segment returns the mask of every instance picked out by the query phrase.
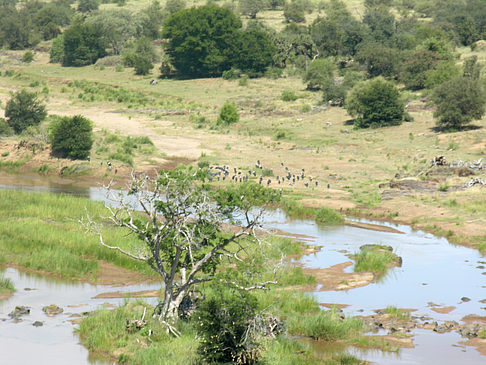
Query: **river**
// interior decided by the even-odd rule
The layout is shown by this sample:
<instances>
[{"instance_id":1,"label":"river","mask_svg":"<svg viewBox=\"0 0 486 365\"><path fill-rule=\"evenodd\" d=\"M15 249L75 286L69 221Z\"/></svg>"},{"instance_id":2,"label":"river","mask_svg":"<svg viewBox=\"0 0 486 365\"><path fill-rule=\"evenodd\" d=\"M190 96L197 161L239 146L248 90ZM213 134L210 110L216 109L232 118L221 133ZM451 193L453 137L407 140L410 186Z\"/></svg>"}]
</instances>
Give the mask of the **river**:
<instances>
[{"instance_id":1,"label":"river","mask_svg":"<svg viewBox=\"0 0 486 365\"><path fill-rule=\"evenodd\" d=\"M485 259L475 250L450 244L445 238L440 238L424 232L412 230L409 226L378 222L362 221L391 227L403 233L380 232L349 226L321 226L310 220L290 220L279 210L268 212L265 218L265 228L274 228L292 235L303 235L307 244L323 246L319 252L302 257L299 261L308 268L322 268L348 261L348 255L357 251L362 244L377 243L390 245L403 260L402 266L389 271L387 275L375 283L346 291L320 291L318 286L313 293L319 302L346 304L345 313L352 315L372 314L374 310L391 306L414 309L413 316L429 316L431 321L459 320L468 314L485 315L485 304L480 302L486 298ZM121 299L91 299L97 294L109 291L133 291L153 289L155 285L117 288L59 281L20 273L10 268L3 274L12 280L18 290L12 298L0 302L0 344L0 354L8 360L4 364L23 364L38 359L49 360L48 364L104 364L104 362L90 357L86 349L79 344L71 323L71 316L106 305L118 305ZM429 330L413 330L415 349L400 349L398 353L386 353L376 350L366 351L351 347L346 350L365 360L384 365L405 364L484 364L486 360L474 347L458 344L463 339L456 332L438 334ZM0 188L9 188L71 194L95 200L105 200L104 190L100 187L89 187L89 180L80 184L75 181L56 178L44 178L37 175L16 176L0 174ZM18 304L32 307L32 314L21 323L14 323L6 316ZM65 309L63 314L48 318L41 310L42 306L52 303L59 305ZM449 314L441 314L432 310L432 303L442 306L455 306ZM310 345L323 352L342 351L313 341ZM36 320L44 321L44 326L36 328L31 325ZM470 301L462 301L462 297L467 297ZM345 271L352 271L352 266Z\"/></svg>"}]
</instances>

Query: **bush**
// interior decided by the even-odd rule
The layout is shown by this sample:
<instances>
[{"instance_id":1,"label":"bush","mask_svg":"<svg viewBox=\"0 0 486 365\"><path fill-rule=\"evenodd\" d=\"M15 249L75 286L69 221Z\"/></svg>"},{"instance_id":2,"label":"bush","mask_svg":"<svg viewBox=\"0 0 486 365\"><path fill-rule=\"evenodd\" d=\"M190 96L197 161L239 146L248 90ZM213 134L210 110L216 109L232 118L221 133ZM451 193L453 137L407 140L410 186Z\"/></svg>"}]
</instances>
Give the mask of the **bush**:
<instances>
[{"instance_id":1,"label":"bush","mask_svg":"<svg viewBox=\"0 0 486 365\"><path fill-rule=\"evenodd\" d=\"M13 97L7 102L5 110L5 116L9 125L17 135L30 126L38 125L41 121L45 119L47 115L46 108L37 98L37 94L23 89L13 95Z\"/></svg>"},{"instance_id":2,"label":"bush","mask_svg":"<svg viewBox=\"0 0 486 365\"><path fill-rule=\"evenodd\" d=\"M239 71L233 68L230 68L232 69L223 72L222 74L222 78L225 80L235 80L239 78Z\"/></svg>"},{"instance_id":3,"label":"bush","mask_svg":"<svg viewBox=\"0 0 486 365\"><path fill-rule=\"evenodd\" d=\"M444 129L459 129L470 123L472 120L479 119L485 114L485 93L480 80L462 76L443 83L436 88L432 95L432 100L437 108L434 113L434 117L437 118L437 125Z\"/></svg>"},{"instance_id":4,"label":"bush","mask_svg":"<svg viewBox=\"0 0 486 365\"><path fill-rule=\"evenodd\" d=\"M10 136L14 134L14 133L13 129L9 126L4 118L0 118L0 136Z\"/></svg>"},{"instance_id":5,"label":"bush","mask_svg":"<svg viewBox=\"0 0 486 365\"><path fill-rule=\"evenodd\" d=\"M53 41L52 44L50 51L50 61L48 62L55 63L63 63L64 55L64 38L63 34L59 34Z\"/></svg>"},{"instance_id":6,"label":"bush","mask_svg":"<svg viewBox=\"0 0 486 365\"><path fill-rule=\"evenodd\" d=\"M223 106L218 117L218 124L224 124L228 125L236 123L239 121L239 115L238 111L236 107L233 103L226 102Z\"/></svg>"},{"instance_id":7,"label":"bush","mask_svg":"<svg viewBox=\"0 0 486 365\"><path fill-rule=\"evenodd\" d=\"M221 287L211 293L212 295L202 302L193 316L197 323L198 334L202 340L198 351L201 357L209 363L254 363L250 361L244 361L245 356L258 346L250 336L246 336L248 327L255 314L257 303L256 299L247 292Z\"/></svg>"},{"instance_id":8,"label":"bush","mask_svg":"<svg viewBox=\"0 0 486 365\"><path fill-rule=\"evenodd\" d=\"M348 94L345 107L349 114L355 118L355 128L367 128L373 125L380 127L401 124L405 112L404 108L404 104L401 99L399 91L393 83L387 81L380 77L374 79L361 82L355 85Z\"/></svg>"},{"instance_id":9,"label":"bush","mask_svg":"<svg viewBox=\"0 0 486 365\"><path fill-rule=\"evenodd\" d=\"M334 72L336 68L333 62L329 59L317 59L311 62L304 76L303 80L307 85L307 89L312 90L322 90L329 84L334 83Z\"/></svg>"},{"instance_id":10,"label":"bush","mask_svg":"<svg viewBox=\"0 0 486 365\"><path fill-rule=\"evenodd\" d=\"M53 121L50 127L50 140L53 153L58 154L63 157L74 159L85 159L89 156L93 141L92 122L80 115L72 117L63 117Z\"/></svg>"},{"instance_id":11,"label":"bush","mask_svg":"<svg viewBox=\"0 0 486 365\"><path fill-rule=\"evenodd\" d=\"M290 90L283 90L281 94L281 100L286 102L293 101L297 100L298 98L294 91Z\"/></svg>"},{"instance_id":12,"label":"bush","mask_svg":"<svg viewBox=\"0 0 486 365\"><path fill-rule=\"evenodd\" d=\"M151 59L147 56L143 55L138 55L138 53L135 57L134 62L135 75L145 75L149 74L150 70L154 68L154 66L152 63Z\"/></svg>"},{"instance_id":13,"label":"bush","mask_svg":"<svg viewBox=\"0 0 486 365\"><path fill-rule=\"evenodd\" d=\"M29 51L25 52L22 58L22 62L27 63L31 63L34 59L34 53L33 55L32 51Z\"/></svg>"},{"instance_id":14,"label":"bush","mask_svg":"<svg viewBox=\"0 0 486 365\"><path fill-rule=\"evenodd\" d=\"M316 212L315 218L316 222L320 223L331 224L340 224L344 222L344 219L340 213L333 209L328 207L320 207Z\"/></svg>"}]
</instances>

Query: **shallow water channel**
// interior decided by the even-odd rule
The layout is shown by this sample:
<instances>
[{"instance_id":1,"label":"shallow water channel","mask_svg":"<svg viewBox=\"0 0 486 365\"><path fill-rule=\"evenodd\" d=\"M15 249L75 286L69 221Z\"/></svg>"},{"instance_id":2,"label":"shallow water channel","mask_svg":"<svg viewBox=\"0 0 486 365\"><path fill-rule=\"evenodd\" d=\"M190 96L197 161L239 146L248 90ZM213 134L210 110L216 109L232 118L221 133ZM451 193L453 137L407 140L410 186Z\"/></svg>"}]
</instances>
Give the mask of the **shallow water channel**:
<instances>
[{"instance_id":1,"label":"shallow water channel","mask_svg":"<svg viewBox=\"0 0 486 365\"><path fill-rule=\"evenodd\" d=\"M375 310L391 306L414 309L413 316L428 316L430 321L460 320L468 314L486 315L486 304L479 302L486 298L486 268L486 259L475 250L450 244L445 238L439 238L421 231L413 231L409 226L370 222L392 227L404 233L379 232L350 226L320 226L309 220L289 220L281 211L277 210L266 214L264 226L269 229L277 229L293 236L299 235L308 244L323 246L319 252L305 256L298 261L310 268L324 268L351 260L345 255L357 252L361 245L378 243L392 246L394 250L403 260L403 265L390 271L379 282L346 291L320 291L318 286L313 293L319 302L349 305L344 309L346 314L361 315L371 314ZM90 299L99 293L111 291L137 291L157 288L157 284L117 288L59 281L21 273L9 268L3 274L11 279L18 290L12 298L0 302L0 321L0 339L0 363L11 364L24 364L29 361L42 359L42 363L59 364L105 364L103 362L89 357L87 350L79 344L71 323L71 316L98 308L104 303L118 305L123 299ZM386 353L375 350L365 351L353 347L345 350L362 359L385 365L402 364L486 364L486 359L475 348L459 344L463 339L455 332L440 334L427 330L417 329L413 331L415 349L400 349L398 353ZM57 179L52 180L34 175L22 177L0 174L0 188L9 188L71 194L97 200L105 200L103 188L83 187L74 182ZM14 323L7 315L17 304L32 307L30 316L25 316L23 322ZM41 311L42 307L54 303L64 308L64 313L53 317L48 317ZM311 346L322 352L342 351L342 348L330 347L318 342L310 342ZM454 310L447 314L433 312L430 302L442 306L455 306ZM37 320L45 322L42 327L33 327L32 323ZM469 301L462 301L461 297L468 297ZM353 271L352 265L345 271Z\"/></svg>"}]
</instances>

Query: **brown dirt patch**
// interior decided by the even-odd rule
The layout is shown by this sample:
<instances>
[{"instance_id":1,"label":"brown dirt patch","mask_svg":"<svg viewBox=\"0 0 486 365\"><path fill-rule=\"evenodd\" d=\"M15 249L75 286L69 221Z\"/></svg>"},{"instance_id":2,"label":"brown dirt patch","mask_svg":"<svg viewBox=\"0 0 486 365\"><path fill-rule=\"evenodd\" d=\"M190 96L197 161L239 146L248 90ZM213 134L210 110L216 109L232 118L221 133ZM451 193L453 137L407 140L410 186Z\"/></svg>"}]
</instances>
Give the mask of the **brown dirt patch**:
<instances>
[{"instance_id":1,"label":"brown dirt patch","mask_svg":"<svg viewBox=\"0 0 486 365\"><path fill-rule=\"evenodd\" d=\"M334 308L338 308L341 309L349 307L349 305L347 304L329 303L319 303L319 305L330 309Z\"/></svg>"},{"instance_id":2,"label":"brown dirt patch","mask_svg":"<svg viewBox=\"0 0 486 365\"><path fill-rule=\"evenodd\" d=\"M462 341L458 343L460 344L467 345L467 346L471 346L475 347L480 354L484 356L486 356L486 339L477 338L473 338L466 341Z\"/></svg>"},{"instance_id":3,"label":"brown dirt patch","mask_svg":"<svg viewBox=\"0 0 486 365\"><path fill-rule=\"evenodd\" d=\"M454 306L448 306L446 307L435 307L431 308L431 310L437 313L443 314L447 314L451 312L457 308Z\"/></svg>"},{"instance_id":4,"label":"brown dirt patch","mask_svg":"<svg viewBox=\"0 0 486 365\"><path fill-rule=\"evenodd\" d=\"M303 272L307 274L312 275L316 278L317 283L321 285L320 291L342 291L364 286L368 285L373 282L375 278L373 274L368 272L358 273L345 273L344 269L352 265L352 262L347 262L335 265L325 269L303 268Z\"/></svg>"},{"instance_id":5,"label":"brown dirt patch","mask_svg":"<svg viewBox=\"0 0 486 365\"><path fill-rule=\"evenodd\" d=\"M145 291L129 292L122 292L118 291L114 292L108 292L99 294L92 298L93 299L102 299L125 298L147 298L160 297L162 291L158 290L143 290Z\"/></svg>"},{"instance_id":6,"label":"brown dirt patch","mask_svg":"<svg viewBox=\"0 0 486 365\"><path fill-rule=\"evenodd\" d=\"M13 296L13 293L0 293L0 301L8 299Z\"/></svg>"},{"instance_id":7,"label":"brown dirt patch","mask_svg":"<svg viewBox=\"0 0 486 365\"><path fill-rule=\"evenodd\" d=\"M413 338L409 337L397 337L389 335L386 335L382 337L389 343L394 346L396 346L400 348L415 348L415 347L413 343Z\"/></svg>"},{"instance_id":8,"label":"brown dirt patch","mask_svg":"<svg viewBox=\"0 0 486 365\"><path fill-rule=\"evenodd\" d=\"M478 323L485 324L486 326L486 316L481 316L473 314L463 317L461 320L462 321L469 324L474 323Z\"/></svg>"},{"instance_id":9,"label":"brown dirt patch","mask_svg":"<svg viewBox=\"0 0 486 365\"><path fill-rule=\"evenodd\" d=\"M403 234L405 233L391 227L380 225L365 223L359 222L355 222L346 220L345 223L346 225L359 228L382 232L387 232Z\"/></svg>"},{"instance_id":10,"label":"brown dirt patch","mask_svg":"<svg viewBox=\"0 0 486 365\"><path fill-rule=\"evenodd\" d=\"M107 285L120 286L140 284L147 283L155 280L140 273L121 268L107 262L99 261L98 278L92 283L99 285Z\"/></svg>"}]
</instances>

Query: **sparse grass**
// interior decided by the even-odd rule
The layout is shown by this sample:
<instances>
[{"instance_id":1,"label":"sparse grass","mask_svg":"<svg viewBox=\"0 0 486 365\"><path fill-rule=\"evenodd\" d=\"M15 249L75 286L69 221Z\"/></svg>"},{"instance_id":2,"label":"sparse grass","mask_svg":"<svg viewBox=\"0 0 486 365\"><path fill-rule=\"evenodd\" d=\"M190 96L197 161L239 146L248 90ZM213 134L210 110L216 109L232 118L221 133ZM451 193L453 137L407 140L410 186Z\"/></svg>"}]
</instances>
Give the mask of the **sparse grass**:
<instances>
[{"instance_id":1,"label":"sparse grass","mask_svg":"<svg viewBox=\"0 0 486 365\"><path fill-rule=\"evenodd\" d=\"M359 253L355 254L354 258L356 262L354 269L355 272L372 272L378 275L382 275L389 269L391 265L398 264L399 258L392 252L385 247L385 248L379 245L368 245L362 248Z\"/></svg>"},{"instance_id":2,"label":"sparse grass","mask_svg":"<svg viewBox=\"0 0 486 365\"><path fill-rule=\"evenodd\" d=\"M18 160L16 161L0 161L0 170L12 173L17 173L21 167L25 165L27 161L25 160Z\"/></svg>"},{"instance_id":3,"label":"sparse grass","mask_svg":"<svg viewBox=\"0 0 486 365\"><path fill-rule=\"evenodd\" d=\"M363 330L363 323L361 319L357 318L347 318L341 319L339 311L333 310L328 311L321 311L315 315L305 315L301 317L294 317L289 319L288 326L289 333L298 335L307 336L316 339L321 339L327 341L332 341L341 340L355 336Z\"/></svg>"}]
</instances>

